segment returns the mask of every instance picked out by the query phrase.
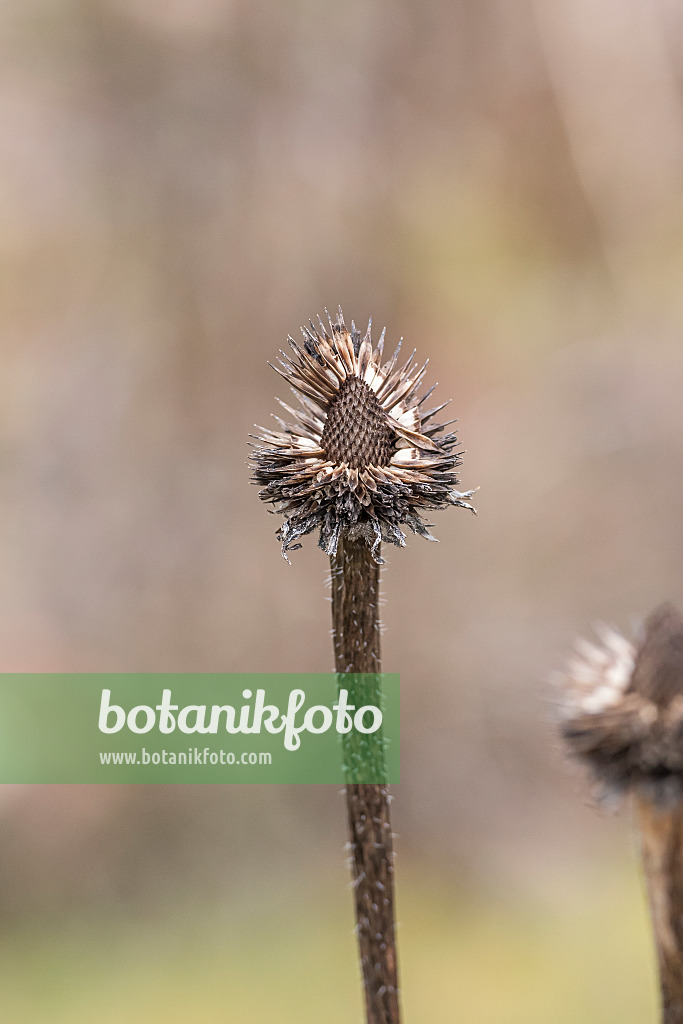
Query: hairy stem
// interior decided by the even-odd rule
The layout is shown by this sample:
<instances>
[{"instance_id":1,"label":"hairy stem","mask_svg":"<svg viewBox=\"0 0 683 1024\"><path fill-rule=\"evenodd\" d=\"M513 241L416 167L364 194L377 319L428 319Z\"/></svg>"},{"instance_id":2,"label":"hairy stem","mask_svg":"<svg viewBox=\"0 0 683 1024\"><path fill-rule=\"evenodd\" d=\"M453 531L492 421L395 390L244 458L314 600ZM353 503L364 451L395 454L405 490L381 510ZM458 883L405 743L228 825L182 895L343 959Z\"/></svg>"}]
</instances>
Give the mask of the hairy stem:
<instances>
[{"instance_id":1,"label":"hairy stem","mask_svg":"<svg viewBox=\"0 0 683 1024\"><path fill-rule=\"evenodd\" d=\"M368 1024L400 1024L394 909L394 872L388 789L387 785L349 784L346 788L357 931L366 1002L366 1017ZM332 579L332 605L336 672L341 673L380 673L379 568L364 540L341 536L337 552L331 559Z\"/></svg>"}]
</instances>

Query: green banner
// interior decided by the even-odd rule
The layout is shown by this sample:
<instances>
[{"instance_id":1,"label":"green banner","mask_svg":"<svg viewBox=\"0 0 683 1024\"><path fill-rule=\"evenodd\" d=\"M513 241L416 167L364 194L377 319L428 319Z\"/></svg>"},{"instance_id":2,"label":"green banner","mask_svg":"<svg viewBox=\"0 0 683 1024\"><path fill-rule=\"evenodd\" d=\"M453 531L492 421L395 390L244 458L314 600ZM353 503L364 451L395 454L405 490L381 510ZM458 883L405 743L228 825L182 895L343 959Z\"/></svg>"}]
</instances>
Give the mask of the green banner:
<instances>
[{"instance_id":1,"label":"green banner","mask_svg":"<svg viewBox=\"0 0 683 1024\"><path fill-rule=\"evenodd\" d=\"M87 674L0 674L0 783L233 783L322 783L324 784L399 782L399 675L271 674Z\"/></svg>"}]
</instances>

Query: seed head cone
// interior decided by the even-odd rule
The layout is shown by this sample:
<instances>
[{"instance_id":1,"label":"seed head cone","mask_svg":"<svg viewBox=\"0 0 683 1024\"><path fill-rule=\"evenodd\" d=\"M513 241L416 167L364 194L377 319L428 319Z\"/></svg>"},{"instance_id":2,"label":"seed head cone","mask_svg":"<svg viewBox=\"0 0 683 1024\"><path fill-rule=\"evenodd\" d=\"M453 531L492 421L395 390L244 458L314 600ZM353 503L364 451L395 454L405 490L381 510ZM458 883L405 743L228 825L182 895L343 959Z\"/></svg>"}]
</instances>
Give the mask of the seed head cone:
<instances>
[{"instance_id":1,"label":"seed head cone","mask_svg":"<svg viewBox=\"0 0 683 1024\"><path fill-rule=\"evenodd\" d=\"M281 430L260 429L252 446L253 481L262 487L258 495L285 518L277 533L284 554L299 547L300 537L319 529L319 546L330 555L335 554L342 530L366 540L378 562L381 540L400 546L406 544L402 525L433 541L422 514L451 505L474 509L468 501L473 492L459 492L454 470L460 463L456 433L443 431L455 421L440 423L433 419L449 402L423 411L423 406L434 387L418 398L427 363L419 369L412 355L402 366L399 362L401 343L388 361L383 363L384 333L373 348L370 323L364 338L353 323L348 331L340 308L337 320L303 328L303 346L288 338L293 355L280 354L280 368L273 367L290 385L298 404L293 408L280 401L290 420L275 417Z\"/></svg>"}]
</instances>

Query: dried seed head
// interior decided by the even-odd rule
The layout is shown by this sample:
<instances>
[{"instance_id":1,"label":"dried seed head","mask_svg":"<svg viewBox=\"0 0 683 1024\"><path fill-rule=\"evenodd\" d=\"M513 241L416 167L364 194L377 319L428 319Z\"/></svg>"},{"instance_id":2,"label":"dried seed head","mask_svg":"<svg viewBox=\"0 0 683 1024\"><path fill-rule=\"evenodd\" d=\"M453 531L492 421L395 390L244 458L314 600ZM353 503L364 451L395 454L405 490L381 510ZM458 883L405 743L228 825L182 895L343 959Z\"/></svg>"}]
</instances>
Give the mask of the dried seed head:
<instances>
[{"instance_id":1,"label":"dried seed head","mask_svg":"<svg viewBox=\"0 0 683 1024\"><path fill-rule=\"evenodd\" d=\"M401 366L397 366L401 343L390 360L383 364L384 331L375 349L372 344L370 324L363 339L353 323L348 331L340 308L337 320L303 329L303 347L288 339L294 355L281 354L279 374L289 383L299 404L296 409L281 403L291 418L288 423L278 418L279 432L261 428L253 448L254 481L261 486L260 497L283 515L285 521L278 532L284 555L300 546L297 539L319 528L319 547L334 555L342 529L366 539L378 561L381 540L401 546L406 542L402 526L433 540L421 515L426 511L456 505L474 510L467 500L474 493L455 490L458 483L454 470L460 463L455 432L442 433L450 423L440 424L433 418L448 402L426 411L421 407L432 390L417 398L427 366L414 366L414 354Z\"/></svg>"},{"instance_id":2,"label":"dried seed head","mask_svg":"<svg viewBox=\"0 0 683 1024\"><path fill-rule=\"evenodd\" d=\"M672 605L662 605L647 620L643 640L637 648L615 631L602 628L600 646L580 641L577 645L578 655L568 666L561 679L563 698L561 731L572 752L587 762L609 792L619 792L634 786L658 802L665 803L683 796L683 618Z\"/></svg>"}]
</instances>

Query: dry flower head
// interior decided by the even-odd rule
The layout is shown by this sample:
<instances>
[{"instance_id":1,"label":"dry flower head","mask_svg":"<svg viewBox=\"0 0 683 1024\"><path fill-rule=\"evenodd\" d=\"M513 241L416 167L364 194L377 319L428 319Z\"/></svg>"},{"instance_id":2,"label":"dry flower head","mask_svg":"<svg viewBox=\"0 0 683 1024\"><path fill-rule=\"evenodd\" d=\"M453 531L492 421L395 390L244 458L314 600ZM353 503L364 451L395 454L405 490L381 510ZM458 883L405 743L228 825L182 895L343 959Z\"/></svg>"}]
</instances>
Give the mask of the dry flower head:
<instances>
[{"instance_id":1,"label":"dry flower head","mask_svg":"<svg viewBox=\"0 0 683 1024\"><path fill-rule=\"evenodd\" d=\"M577 654L560 678L562 692L561 731L572 752L588 763L608 793L621 792L628 788L637 788L661 804L679 799L683 793L683 618L672 605L663 605L648 618L642 640L637 647L614 630L599 627L600 644L577 642Z\"/></svg>"},{"instance_id":2,"label":"dry flower head","mask_svg":"<svg viewBox=\"0 0 683 1024\"><path fill-rule=\"evenodd\" d=\"M402 525L433 541L422 514L451 505L474 509L468 501L473 492L459 492L454 470L460 463L455 432L443 432L454 420L441 424L434 418L449 402L428 409L423 406L434 388L417 397L428 365L417 366L414 352L403 365L399 361L401 342L389 361L383 362L385 332L373 348L370 323L364 338L353 323L348 330L340 308L337 319L303 328L303 346L288 338L292 354L280 353L278 373L289 383L298 404L295 408L280 402L290 418L286 421L276 416L280 430L259 429L253 449L254 481L261 486L260 497L285 518L278 532L284 554L299 547L298 539L319 529L319 546L330 555L335 554L342 529L366 540L378 562L381 540L400 546L406 544Z\"/></svg>"}]
</instances>

